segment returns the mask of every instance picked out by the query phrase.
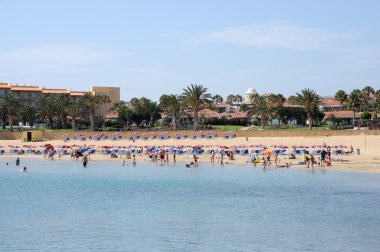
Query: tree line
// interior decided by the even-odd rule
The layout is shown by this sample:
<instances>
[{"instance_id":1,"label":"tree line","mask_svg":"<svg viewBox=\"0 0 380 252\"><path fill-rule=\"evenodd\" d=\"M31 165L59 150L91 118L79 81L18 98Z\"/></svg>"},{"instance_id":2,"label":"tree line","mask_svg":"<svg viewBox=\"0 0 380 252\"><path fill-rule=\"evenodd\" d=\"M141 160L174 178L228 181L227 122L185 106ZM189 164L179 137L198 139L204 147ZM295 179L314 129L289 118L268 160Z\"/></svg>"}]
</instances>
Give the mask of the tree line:
<instances>
[{"instance_id":1,"label":"tree line","mask_svg":"<svg viewBox=\"0 0 380 252\"><path fill-rule=\"evenodd\" d=\"M0 122L4 128L7 122L11 131L15 122L29 123L32 127L35 123L44 123L48 128L55 129L71 127L75 131L79 123L84 128L88 127L93 130L116 124L124 130L129 129L132 124L142 127L154 127L158 119L162 119L163 123L167 123L173 130L177 130L178 126L187 127L192 126L193 130L198 130L200 122L207 120L203 114L199 115L199 111L205 108L217 111L219 104L224 102L231 105L236 105L235 109L247 113L247 119L257 120L264 129L270 119L277 119L279 123L287 124L289 120L307 122L310 130L315 123L323 118L323 112L318 108L322 103L322 99L313 89L304 89L287 98L280 94L261 95L256 93L250 94L247 101L243 103L243 97L239 95L228 95L226 99L217 94L212 96L204 85L190 84L179 94L165 94L160 97L158 103L145 97L133 98L128 102L121 101L113 104L110 110L104 112L114 112L118 115L115 122L107 121L101 115L100 111L110 103L110 98L106 95L87 93L82 97L73 97L68 94L39 94L33 98L31 103L25 102L15 94L10 92L0 99ZM340 104L340 110L344 109L353 111L354 115L359 112L376 112L380 110L380 90L376 90L369 85L361 90L356 89L348 93L342 90L337 91L334 97ZM284 102L297 106L284 106Z\"/></svg>"}]
</instances>

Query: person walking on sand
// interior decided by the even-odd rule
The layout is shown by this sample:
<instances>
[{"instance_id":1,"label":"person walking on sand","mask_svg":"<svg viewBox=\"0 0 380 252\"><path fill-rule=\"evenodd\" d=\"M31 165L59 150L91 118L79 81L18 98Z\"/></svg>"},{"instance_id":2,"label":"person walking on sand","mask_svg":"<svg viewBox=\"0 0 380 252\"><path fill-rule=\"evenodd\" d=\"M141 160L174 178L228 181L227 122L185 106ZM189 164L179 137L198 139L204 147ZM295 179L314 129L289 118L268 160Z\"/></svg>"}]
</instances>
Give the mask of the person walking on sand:
<instances>
[{"instance_id":1,"label":"person walking on sand","mask_svg":"<svg viewBox=\"0 0 380 252\"><path fill-rule=\"evenodd\" d=\"M214 150L211 150L211 163L214 164L215 160L215 154Z\"/></svg>"},{"instance_id":2,"label":"person walking on sand","mask_svg":"<svg viewBox=\"0 0 380 252\"><path fill-rule=\"evenodd\" d=\"M136 167L136 157L137 156L133 155L133 159L132 163L133 167Z\"/></svg>"},{"instance_id":3,"label":"person walking on sand","mask_svg":"<svg viewBox=\"0 0 380 252\"><path fill-rule=\"evenodd\" d=\"M173 150L173 162L176 163L176 150Z\"/></svg>"},{"instance_id":4,"label":"person walking on sand","mask_svg":"<svg viewBox=\"0 0 380 252\"><path fill-rule=\"evenodd\" d=\"M223 166L224 166L224 161L223 163L224 155L221 151L220 153L220 165Z\"/></svg>"}]
</instances>

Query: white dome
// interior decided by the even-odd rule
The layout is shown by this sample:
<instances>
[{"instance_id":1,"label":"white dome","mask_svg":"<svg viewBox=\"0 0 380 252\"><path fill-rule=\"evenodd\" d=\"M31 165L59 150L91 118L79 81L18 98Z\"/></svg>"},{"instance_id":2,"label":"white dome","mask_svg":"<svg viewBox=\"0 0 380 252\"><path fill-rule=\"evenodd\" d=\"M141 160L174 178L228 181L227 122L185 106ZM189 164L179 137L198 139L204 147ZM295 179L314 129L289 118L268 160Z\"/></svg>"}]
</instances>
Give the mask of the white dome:
<instances>
[{"instance_id":1,"label":"white dome","mask_svg":"<svg viewBox=\"0 0 380 252\"><path fill-rule=\"evenodd\" d=\"M246 92L246 94L253 94L257 93L255 89L251 88L249 88Z\"/></svg>"}]
</instances>

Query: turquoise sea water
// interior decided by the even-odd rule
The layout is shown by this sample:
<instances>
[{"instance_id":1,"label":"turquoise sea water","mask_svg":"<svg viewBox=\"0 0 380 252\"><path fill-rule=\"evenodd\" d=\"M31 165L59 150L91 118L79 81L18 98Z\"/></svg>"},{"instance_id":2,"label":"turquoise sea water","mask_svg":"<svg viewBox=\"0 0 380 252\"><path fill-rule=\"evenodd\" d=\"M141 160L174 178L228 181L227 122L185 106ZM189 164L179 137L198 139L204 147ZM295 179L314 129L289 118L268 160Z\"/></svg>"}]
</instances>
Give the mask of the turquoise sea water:
<instances>
[{"instance_id":1,"label":"turquoise sea water","mask_svg":"<svg viewBox=\"0 0 380 252\"><path fill-rule=\"evenodd\" d=\"M245 166L227 166L223 167L202 165L197 168L186 168L182 165L163 167L139 163L136 169L112 162L93 162L84 170L79 162L63 161L52 162L22 158L21 163L29 168L28 173L21 173L14 163L14 159L0 158L0 251L215 251L380 251L380 175L372 174L326 171L309 172L302 169L270 169L265 172L261 169ZM7 161L11 162L9 166L4 165Z\"/></svg>"}]
</instances>

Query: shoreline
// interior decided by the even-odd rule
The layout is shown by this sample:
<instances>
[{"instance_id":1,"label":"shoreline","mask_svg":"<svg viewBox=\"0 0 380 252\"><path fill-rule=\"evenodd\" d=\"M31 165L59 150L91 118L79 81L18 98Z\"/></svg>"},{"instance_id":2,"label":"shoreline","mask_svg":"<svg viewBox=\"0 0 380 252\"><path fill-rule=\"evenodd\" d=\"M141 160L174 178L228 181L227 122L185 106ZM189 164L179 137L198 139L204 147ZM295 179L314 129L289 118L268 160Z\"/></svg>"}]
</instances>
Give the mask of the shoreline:
<instances>
[{"instance_id":1,"label":"shoreline","mask_svg":"<svg viewBox=\"0 0 380 252\"><path fill-rule=\"evenodd\" d=\"M19 157L38 158L43 159L43 155L30 154L26 153L22 155L12 154L8 153L12 145L16 145L22 148L23 145L35 145L39 151L42 145L47 144L51 144L56 148L61 145L69 145L84 146L95 145L96 154L91 154L91 159L95 161L97 160L117 162L121 162L126 158L120 159L119 153L117 158L110 158L110 155L106 155L99 153L101 146L133 146L137 148L143 147L145 152L146 146L160 146L163 148L169 148L163 146L174 146L183 145L185 149L195 145L203 145L205 150L210 149L219 148L226 145L232 149L235 146L245 146L250 151L258 148L249 146L264 144L268 146L279 145L306 145L310 146L320 144L353 146L355 154L332 155L332 166L319 166L315 165L315 170L335 170L359 172L380 173L380 155L378 151L380 148L380 136L374 135L364 137L360 135L357 136L343 136L317 137L313 136L307 137L274 137L270 138L254 137L249 137L248 142L246 137L238 137L231 139L224 139L220 137L213 139L186 139L182 140L168 139L163 140L149 139L144 141L138 139L134 142L124 139L113 141L108 139L100 141L88 140L83 141L73 140L66 142L62 140L55 140L39 142L32 142L24 143L19 140L0 140L0 146L4 146L0 150L5 150L6 153L0 155L0 159L5 158L14 158ZM249 155L234 155L235 160L229 160L225 157L224 162L226 166L237 165L255 167L251 164L245 164ZM297 165L296 163L302 160L302 155L296 155L296 160L289 160L287 155L278 155L280 160L279 165L285 165L286 162L292 163L290 168L300 168L307 169L305 165ZM186 163L192 161L192 155L188 154L180 154L176 156L177 163ZM147 154L136 154L137 167L140 161L153 164L149 159ZM210 164L210 154L199 154L199 164ZM169 164L172 164L173 155L169 154ZM63 156L62 160L70 160L70 156ZM337 162L336 159L341 159L349 161L347 162ZM356 155L356 149L360 149L360 155ZM260 162L256 167L262 169L262 165ZM217 155L215 158L215 167L217 159ZM272 164L274 164L273 159L272 155ZM56 154L56 160L58 155Z\"/></svg>"},{"instance_id":2,"label":"shoreline","mask_svg":"<svg viewBox=\"0 0 380 252\"><path fill-rule=\"evenodd\" d=\"M138 168L141 163L145 165L149 165L158 167L171 166L171 167L180 166L183 168L197 169L200 166L205 165L215 166L216 168L220 168L234 166L245 168L261 169L262 170L290 169L301 169L312 172L319 171L323 172L328 171L353 172L356 173L365 173L380 174L380 170L367 168L359 169L355 166L359 163L343 162L333 162L333 166L323 166L315 165L313 169L312 167L307 168L306 165L296 164L291 163L290 167L284 167L283 163L277 167L273 165L268 166L264 169L261 163L260 163L255 166L251 163L246 163L238 162L241 160L229 160L225 162L223 166L216 162L214 164L210 162L203 161L201 160L207 158L202 155L199 159L199 166L197 167L185 167L188 162L187 161L191 158L186 157L179 160L175 162L171 161L169 163L165 163L161 164L159 160L157 163L155 163L147 158L147 156L143 156L143 159L137 159L137 167L132 167L132 159L120 158L109 158L105 159L104 156L96 155L92 154L89 162L86 168L91 168L91 163L100 161L105 162L120 163L120 166L123 166L123 161L128 161L125 163L125 167ZM2 157L10 159L12 158L16 159L18 156L22 160L23 157L27 159L34 160L43 160L47 162L47 163L52 162L62 161L69 162L69 161L78 163L81 166L82 159L76 160L70 159L70 156L63 156L60 158L56 158L53 160L49 160L45 158L41 155L30 155L2 155ZM377 164L373 164L373 166L378 166Z\"/></svg>"}]
</instances>

